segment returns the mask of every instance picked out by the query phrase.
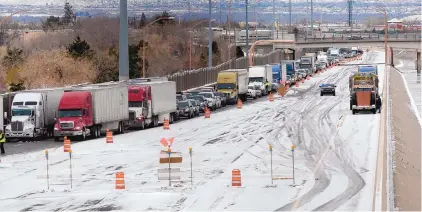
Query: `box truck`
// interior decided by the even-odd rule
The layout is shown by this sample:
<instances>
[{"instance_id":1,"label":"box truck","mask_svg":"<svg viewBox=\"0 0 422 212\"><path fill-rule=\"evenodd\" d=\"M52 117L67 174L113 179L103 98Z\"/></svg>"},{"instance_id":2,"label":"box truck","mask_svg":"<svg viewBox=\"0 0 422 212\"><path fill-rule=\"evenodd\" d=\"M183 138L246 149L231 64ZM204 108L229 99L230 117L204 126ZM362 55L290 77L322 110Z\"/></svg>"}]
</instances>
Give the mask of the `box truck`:
<instances>
[{"instance_id":1,"label":"box truck","mask_svg":"<svg viewBox=\"0 0 422 212\"><path fill-rule=\"evenodd\" d=\"M128 90L127 85L121 84L103 83L105 84L89 85L80 85L67 88L66 89L61 98L58 107L58 112L55 126L54 127L54 139L57 141L64 136L71 137L76 137L80 140L84 140L89 136L93 138L98 138L107 129L119 133L124 133L125 122L129 121L128 94Z\"/></svg>"},{"instance_id":2,"label":"box truck","mask_svg":"<svg viewBox=\"0 0 422 212\"><path fill-rule=\"evenodd\" d=\"M249 71L248 75L249 79L249 84L258 85L261 87L261 92L263 95L267 95L271 90L271 86L266 86L267 82L271 84L272 82L272 65L265 65L263 66L253 66L249 67Z\"/></svg>"},{"instance_id":3,"label":"box truck","mask_svg":"<svg viewBox=\"0 0 422 212\"><path fill-rule=\"evenodd\" d=\"M236 103L239 98L243 101L247 101L248 85L249 79L247 69L228 69L230 70L225 70L218 73L217 80L217 92L227 93L229 97L229 98L226 100L232 104Z\"/></svg>"}]
</instances>

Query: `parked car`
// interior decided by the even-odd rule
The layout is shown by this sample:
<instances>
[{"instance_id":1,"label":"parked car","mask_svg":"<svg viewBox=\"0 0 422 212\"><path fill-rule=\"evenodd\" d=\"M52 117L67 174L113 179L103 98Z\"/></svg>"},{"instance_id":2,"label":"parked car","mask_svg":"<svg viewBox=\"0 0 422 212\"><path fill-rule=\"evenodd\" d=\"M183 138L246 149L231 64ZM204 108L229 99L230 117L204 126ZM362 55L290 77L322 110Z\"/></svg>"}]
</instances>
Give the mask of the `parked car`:
<instances>
[{"instance_id":1,"label":"parked car","mask_svg":"<svg viewBox=\"0 0 422 212\"><path fill-rule=\"evenodd\" d=\"M306 78L306 77L308 74L306 69L298 69L297 71L299 76L300 75L303 77L301 78Z\"/></svg>"},{"instance_id":2,"label":"parked car","mask_svg":"<svg viewBox=\"0 0 422 212\"><path fill-rule=\"evenodd\" d=\"M182 94L176 94L176 100L179 101L186 101L188 99L186 95Z\"/></svg>"},{"instance_id":3,"label":"parked car","mask_svg":"<svg viewBox=\"0 0 422 212\"><path fill-rule=\"evenodd\" d=\"M220 97L214 94L214 92L213 92L215 100L216 100L216 106L217 108L221 108L222 106L222 101Z\"/></svg>"},{"instance_id":4,"label":"parked car","mask_svg":"<svg viewBox=\"0 0 422 212\"><path fill-rule=\"evenodd\" d=\"M205 112L205 108L209 107L208 106L207 102L204 96L195 95L197 96L192 96L192 99L194 99L198 101L199 103L199 111L201 112Z\"/></svg>"},{"instance_id":5,"label":"parked car","mask_svg":"<svg viewBox=\"0 0 422 212\"><path fill-rule=\"evenodd\" d=\"M214 91L214 95L215 95L221 99L221 106L224 107L227 105L227 93L215 92Z\"/></svg>"},{"instance_id":6,"label":"parked car","mask_svg":"<svg viewBox=\"0 0 422 212\"><path fill-rule=\"evenodd\" d=\"M256 93L257 93L257 90L255 90L254 85L248 85L248 90L247 97L255 99L258 97Z\"/></svg>"},{"instance_id":7,"label":"parked car","mask_svg":"<svg viewBox=\"0 0 422 212\"><path fill-rule=\"evenodd\" d=\"M190 101L186 100L182 101L177 102L177 108L179 117L185 117L190 118L194 117L194 110L193 106Z\"/></svg>"},{"instance_id":8,"label":"parked car","mask_svg":"<svg viewBox=\"0 0 422 212\"><path fill-rule=\"evenodd\" d=\"M198 102L196 101L198 100L192 99L187 100L190 101L193 107L194 111L194 115L199 116L200 114L200 103Z\"/></svg>"},{"instance_id":9,"label":"parked car","mask_svg":"<svg viewBox=\"0 0 422 212\"><path fill-rule=\"evenodd\" d=\"M216 110L217 108L217 101L213 92L200 92L198 95L204 96L207 101L208 105L208 107L212 110Z\"/></svg>"}]
</instances>

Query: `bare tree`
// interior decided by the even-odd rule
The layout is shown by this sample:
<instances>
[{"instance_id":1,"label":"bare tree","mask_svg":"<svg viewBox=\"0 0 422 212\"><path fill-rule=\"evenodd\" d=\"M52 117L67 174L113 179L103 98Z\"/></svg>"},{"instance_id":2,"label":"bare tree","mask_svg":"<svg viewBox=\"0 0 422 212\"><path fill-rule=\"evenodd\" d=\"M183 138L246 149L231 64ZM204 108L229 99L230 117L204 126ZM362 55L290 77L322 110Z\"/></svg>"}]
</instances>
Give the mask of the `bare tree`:
<instances>
[{"instance_id":1,"label":"bare tree","mask_svg":"<svg viewBox=\"0 0 422 212\"><path fill-rule=\"evenodd\" d=\"M86 82L91 82L96 79L97 75L93 66L88 60L75 60L68 56L65 49L57 49L49 51L41 51L33 54L28 57L24 65L22 70L19 74L26 88L36 88L60 86L76 84Z\"/></svg>"}]
</instances>

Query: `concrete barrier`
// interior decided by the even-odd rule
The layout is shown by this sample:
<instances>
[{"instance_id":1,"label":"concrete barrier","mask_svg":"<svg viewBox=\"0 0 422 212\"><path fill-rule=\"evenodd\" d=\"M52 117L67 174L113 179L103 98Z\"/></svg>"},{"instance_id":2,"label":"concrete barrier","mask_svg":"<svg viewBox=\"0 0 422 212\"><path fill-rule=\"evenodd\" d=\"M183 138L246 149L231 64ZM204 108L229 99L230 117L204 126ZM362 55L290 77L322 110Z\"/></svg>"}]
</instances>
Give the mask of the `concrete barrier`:
<instances>
[{"instance_id":1,"label":"concrete barrier","mask_svg":"<svg viewBox=\"0 0 422 212\"><path fill-rule=\"evenodd\" d=\"M389 84L388 88L389 98L388 107L390 124L387 131L386 139L391 138L391 143L393 147L392 157L393 167L392 181L394 193L394 207L402 211L421 211L421 125L420 118L417 114L417 110L407 86L404 76L396 68L389 68ZM388 168L384 171L389 171Z\"/></svg>"}]
</instances>

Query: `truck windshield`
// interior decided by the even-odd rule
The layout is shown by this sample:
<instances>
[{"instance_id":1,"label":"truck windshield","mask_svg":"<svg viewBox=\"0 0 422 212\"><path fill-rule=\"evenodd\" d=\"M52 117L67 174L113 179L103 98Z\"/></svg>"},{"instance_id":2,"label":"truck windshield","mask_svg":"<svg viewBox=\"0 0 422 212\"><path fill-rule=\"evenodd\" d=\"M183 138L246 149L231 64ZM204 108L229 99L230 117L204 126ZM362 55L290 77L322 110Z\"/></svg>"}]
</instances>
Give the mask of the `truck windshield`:
<instances>
[{"instance_id":1,"label":"truck windshield","mask_svg":"<svg viewBox=\"0 0 422 212\"><path fill-rule=\"evenodd\" d=\"M264 78L262 77L250 77L249 80L249 82L263 82L264 80Z\"/></svg>"},{"instance_id":2,"label":"truck windshield","mask_svg":"<svg viewBox=\"0 0 422 212\"><path fill-rule=\"evenodd\" d=\"M232 83L218 83L217 85L217 89L234 89L235 85Z\"/></svg>"},{"instance_id":3,"label":"truck windshield","mask_svg":"<svg viewBox=\"0 0 422 212\"><path fill-rule=\"evenodd\" d=\"M31 116L32 114L32 110L30 109L12 109L12 116Z\"/></svg>"},{"instance_id":4,"label":"truck windshield","mask_svg":"<svg viewBox=\"0 0 422 212\"><path fill-rule=\"evenodd\" d=\"M129 107L142 107L143 106L143 102L139 101L131 101L129 102L128 103Z\"/></svg>"},{"instance_id":5,"label":"truck windshield","mask_svg":"<svg viewBox=\"0 0 422 212\"><path fill-rule=\"evenodd\" d=\"M59 117L81 117L82 115L82 109L75 109L71 110L59 110Z\"/></svg>"}]
</instances>

